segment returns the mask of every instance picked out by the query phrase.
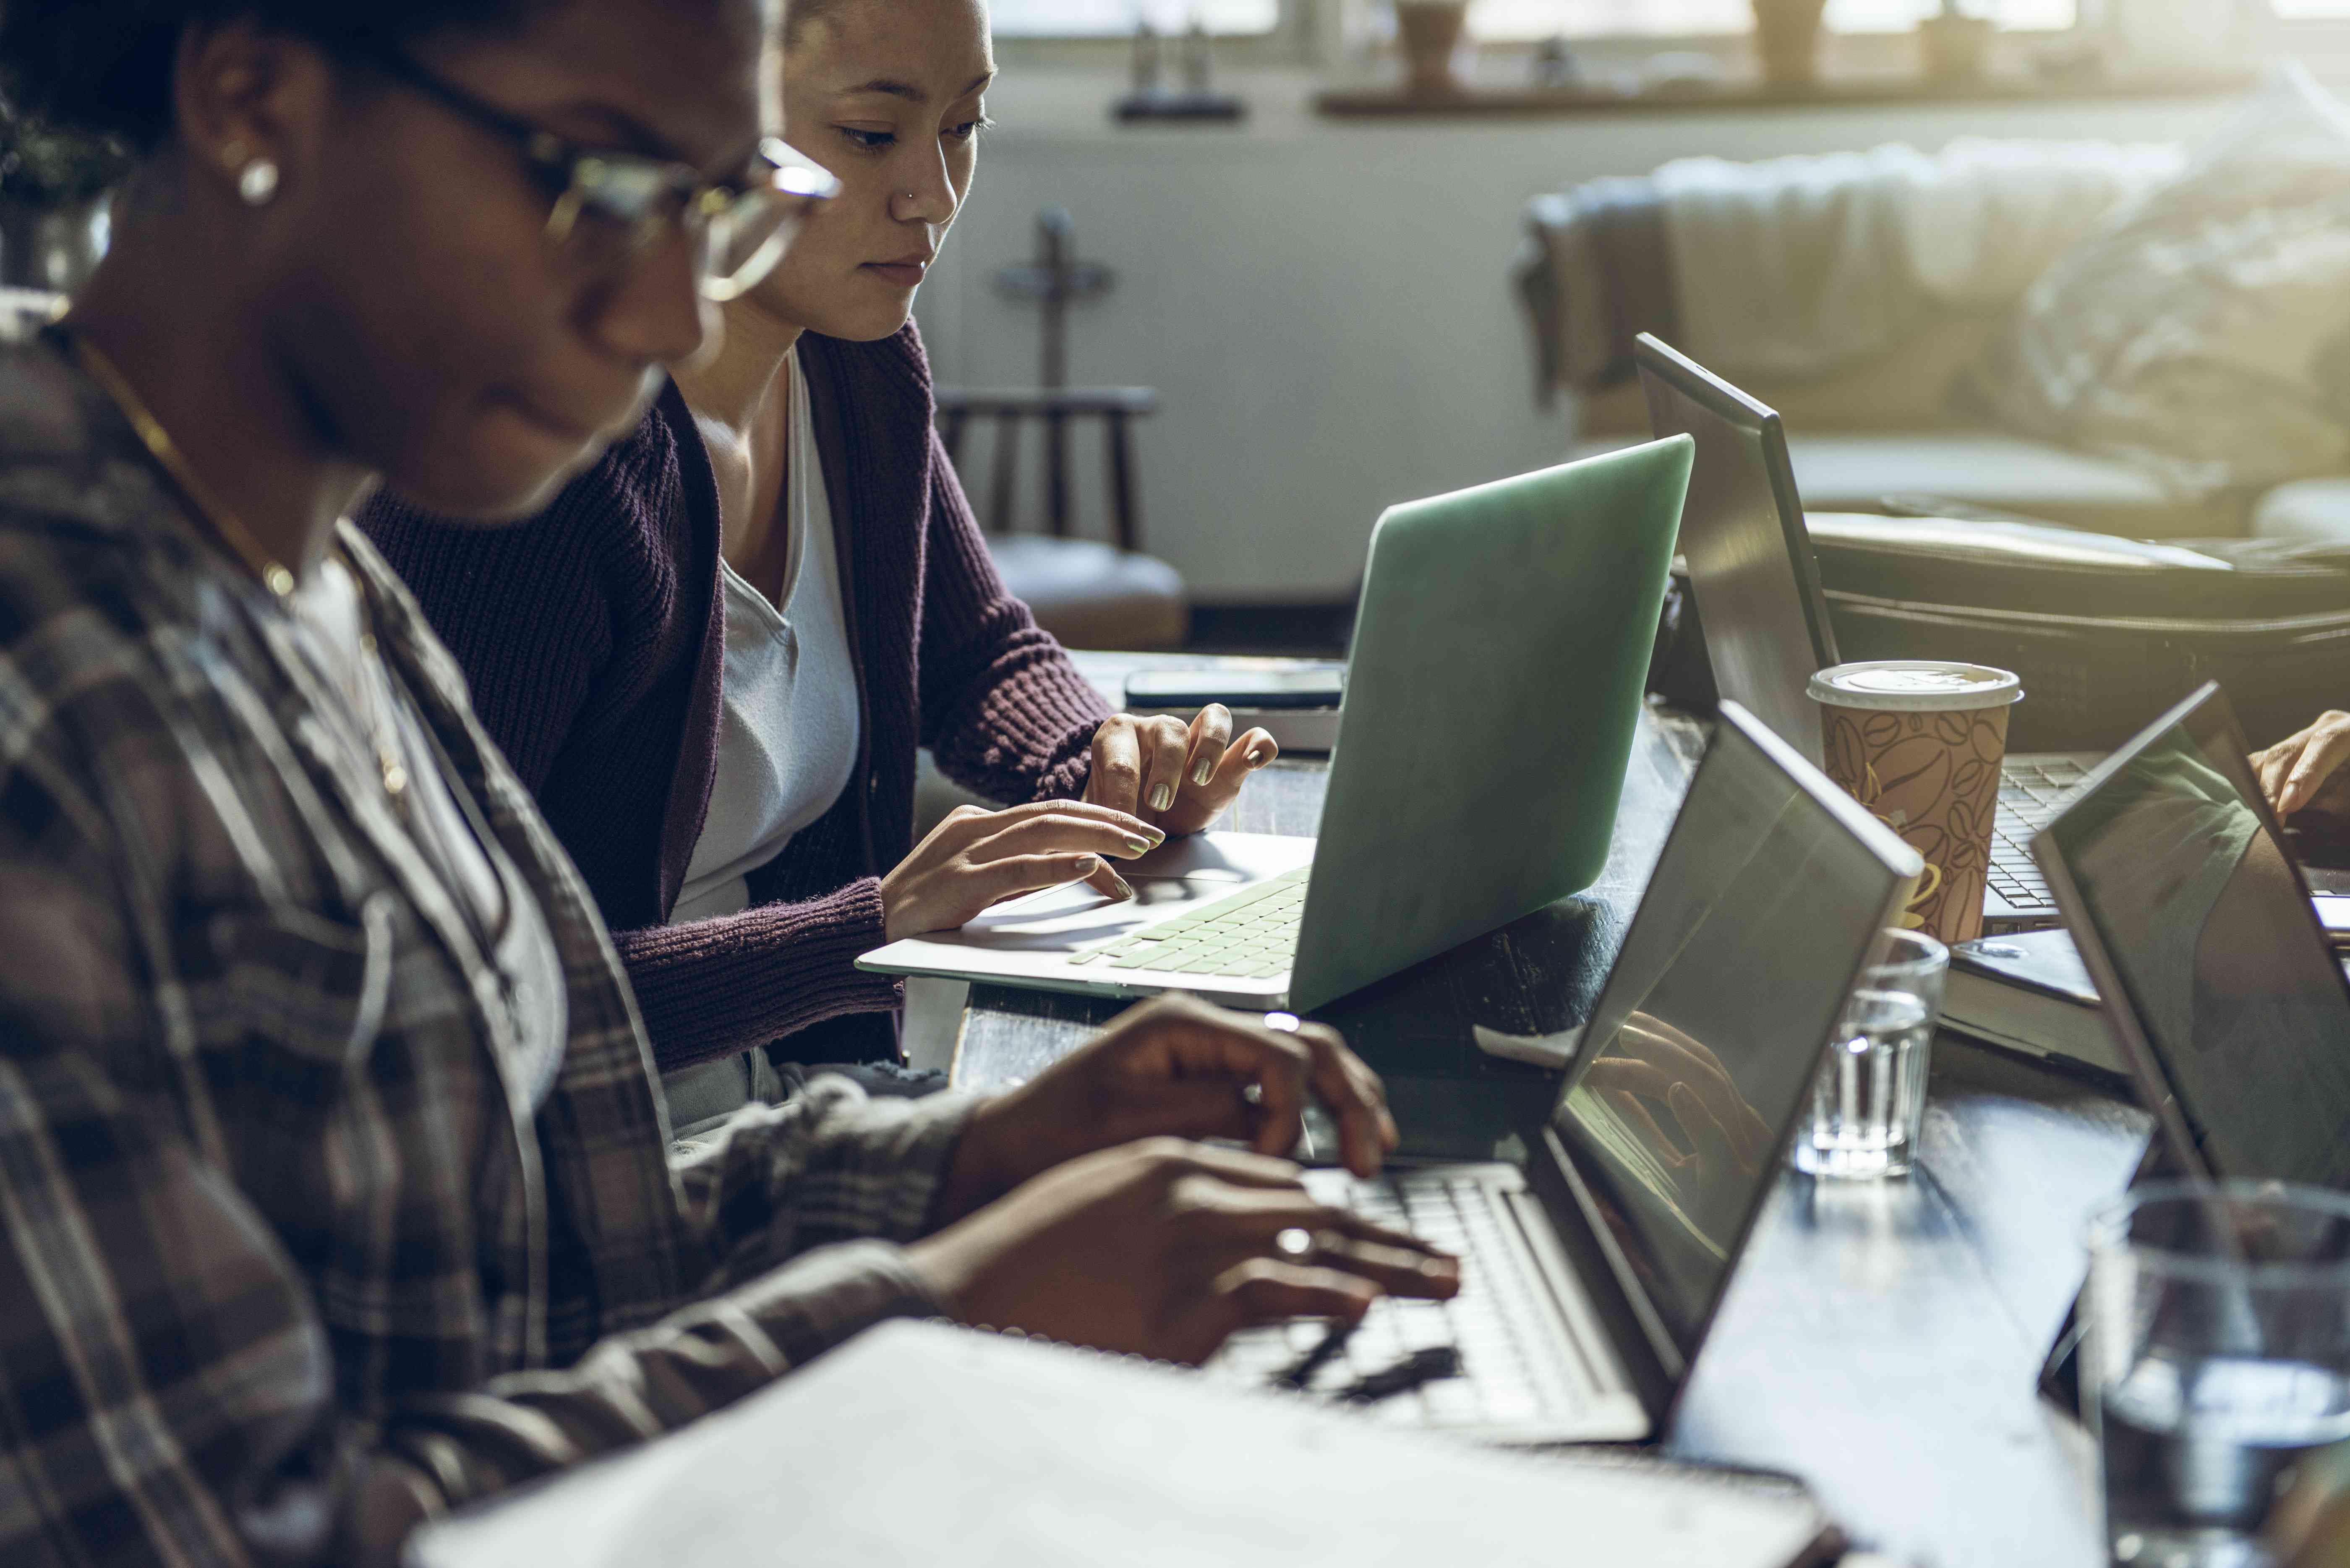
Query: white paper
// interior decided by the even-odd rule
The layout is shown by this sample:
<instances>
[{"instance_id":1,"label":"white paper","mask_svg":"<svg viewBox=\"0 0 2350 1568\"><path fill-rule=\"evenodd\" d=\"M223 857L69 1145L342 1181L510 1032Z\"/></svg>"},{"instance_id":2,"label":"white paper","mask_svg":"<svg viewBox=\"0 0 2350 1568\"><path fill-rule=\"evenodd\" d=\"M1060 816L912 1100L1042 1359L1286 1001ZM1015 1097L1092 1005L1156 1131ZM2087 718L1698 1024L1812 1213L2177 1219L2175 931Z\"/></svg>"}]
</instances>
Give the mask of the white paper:
<instances>
[{"instance_id":1,"label":"white paper","mask_svg":"<svg viewBox=\"0 0 2350 1568\"><path fill-rule=\"evenodd\" d=\"M1305 1563L1637 1564L1638 1568L1780 1568L1814 1542L1821 1521L1807 1500L1659 1469L1482 1450L1284 1397L1233 1391L1188 1373L936 1324L897 1323L875 1330L764 1393L663 1440L421 1533L409 1551L413 1568L643 1568L647 1565L1006 1563L1029 1568L1243 1568Z\"/></svg>"}]
</instances>

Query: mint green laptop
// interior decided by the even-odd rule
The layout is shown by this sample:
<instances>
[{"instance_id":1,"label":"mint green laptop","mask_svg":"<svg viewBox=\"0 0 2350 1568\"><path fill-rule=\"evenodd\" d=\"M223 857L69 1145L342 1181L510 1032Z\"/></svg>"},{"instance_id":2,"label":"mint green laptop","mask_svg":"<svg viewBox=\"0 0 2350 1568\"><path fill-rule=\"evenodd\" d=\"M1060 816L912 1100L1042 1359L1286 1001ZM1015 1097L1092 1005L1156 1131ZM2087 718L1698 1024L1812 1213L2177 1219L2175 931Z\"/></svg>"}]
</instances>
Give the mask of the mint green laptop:
<instances>
[{"instance_id":1,"label":"mint green laptop","mask_svg":"<svg viewBox=\"0 0 2350 1568\"><path fill-rule=\"evenodd\" d=\"M1315 840L1214 832L1176 841L1122 868L1139 891L1134 904L1111 904L1078 883L1001 905L963 928L892 943L859 959L859 968L1121 995L1186 990L1240 1006L1313 1009L1590 886L1606 864L1692 462L1692 441L1674 438L1389 509L1374 529L1319 836Z\"/></svg>"}]
</instances>

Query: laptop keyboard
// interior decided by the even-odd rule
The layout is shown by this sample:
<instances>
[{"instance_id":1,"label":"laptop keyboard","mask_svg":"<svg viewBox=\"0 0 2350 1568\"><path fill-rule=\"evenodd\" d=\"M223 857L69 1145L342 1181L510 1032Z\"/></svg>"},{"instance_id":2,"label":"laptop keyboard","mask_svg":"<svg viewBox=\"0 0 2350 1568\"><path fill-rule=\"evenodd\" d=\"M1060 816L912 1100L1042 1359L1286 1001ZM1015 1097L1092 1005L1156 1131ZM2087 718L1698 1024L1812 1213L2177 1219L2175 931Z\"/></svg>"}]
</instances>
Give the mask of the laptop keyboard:
<instances>
[{"instance_id":1,"label":"laptop keyboard","mask_svg":"<svg viewBox=\"0 0 2350 1568\"><path fill-rule=\"evenodd\" d=\"M2070 794L2087 777L2087 770L2069 760L2058 758L2042 759L2011 758L2003 764L1999 799L2038 829L2053 817Z\"/></svg>"},{"instance_id":2,"label":"laptop keyboard","mask_svg":"<svg viewBox=\"0 0 2350 1568\"><path fill-rule=\"evenodd\" d=\"M1509 1245L1502 1227L1513 1223L1500 1211L1494 1190L1473 1178L1436 1169L1391 1171L1367 1182L1337 1169L1307 1171L1306 1185L1317 1199L1347 1208L1376 1223L1411 1233L1463 1259L1462 1291L1448 1303L1381 1297L1352 1333L1333 1347L1330 1325L1322 1320L1298 1320L1240 1332L1206 1366L1210 1374L1236 1383L1299 1389L1310 1397L1360 1407L1373 1418L1395 1424L1439 1428L1524 1426L1573 1405L1562 1347L1534 1340L1557 1319L1537 1306L1540 1289L1523 1247Z\"/></svg>"},{"instance_id":3,"label":"laptop keyboard","mask_svg":"<svg viewBox=\"0 0 2350 1568\"><path fill-rule=\"evenodd\" d=\"M2031 838L2055 815L2067 795L2086 777L2085 770L2071 761L2053 759L2043 762L2012 758L2002 766L1986 884L2016 911L2027 914L2054 914L2056 906L2028 848Z\"/></svg>"},{"instance_id":4,"label":"laptop keyboard","mask_svg":"<svg viewBox=\"0 0 2350 1568\"><path fill-rule=\"evenodd\" d=\"M1270 978L1288 971L1295 954L1311 867L1302 867L1182 914L1073 954L1066 961L1075 965L1097 964L1107 970L1146 969L1174 973L1243 978Z\"/></svg>"}]
</instances>

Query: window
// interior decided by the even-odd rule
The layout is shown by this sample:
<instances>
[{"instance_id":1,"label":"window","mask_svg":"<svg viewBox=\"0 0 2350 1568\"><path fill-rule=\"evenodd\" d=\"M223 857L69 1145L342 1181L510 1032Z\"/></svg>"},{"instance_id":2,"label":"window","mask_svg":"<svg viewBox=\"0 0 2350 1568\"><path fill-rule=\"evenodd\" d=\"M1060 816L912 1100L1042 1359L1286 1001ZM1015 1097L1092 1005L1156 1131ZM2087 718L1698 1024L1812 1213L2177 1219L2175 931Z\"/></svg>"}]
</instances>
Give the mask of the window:
<instances>
[{"instance_id":1,"label":"window","mask_svg":"<svg viewBox=\"0 0 2350 1568\"><path fill-rule=\"evenodd\" d=\"M1472 0L1469 20L1471 36L1497 44L1524 43L1562 36L1571 38L1738 35L1752 30L1751 0ZM995 0L992 9L995 34L1001 37L1118 37L1129 35L1145 16L1163 35L1187 31L1195 15L1218 36L1265 36L1275 32L1298 0ZM1825 19L1832 30L1849 33L1906 32L1922 16L1939 9L1939 0L1828 0ZM2077 0L1960 0L1961 10L1991 15L2007 29L2033 31L2069 29L2076 22ZM2274 0L2280 15L2288 18L2350 16L2350 0ZM1384 13L1385 0L1332 0L1366 12Z\"/></svg>"},{"instance_id":2,"label":"window","mask_svg":"<svg viewBox=\"0 0 2350 1568\"><path fill-rule=\"evenodd\" d=\"M1742 34L1752 28L1750 0L1472 0L1468 28L1478 38L1498 42L1535 40L1561 35L1570 37ZM1921 16L1939 8L1934 0L1828 0L1825 22L1838 32L1900 32L1911 28ZM1961 8L1992 14L2008 29L2064 29L2074 24L2075 0L1985 0ZM2280 0L2281 4L2350 5L2350 0Z\"/></svg>"},{"instance_id":3,"label":"window","mask_svg":"<svg viewBox=\"0 0 2350 1568\"><path fill-rule=\"evenodd\" d=\"M1195 16L1218 36L1265 35L1274 31L1281 18L1281 0L995 0L991 8L993 33L999 36L1095 37L1130 36L1144 16L1163 35L1188 32Z\"/></svg>"}]
</instances>

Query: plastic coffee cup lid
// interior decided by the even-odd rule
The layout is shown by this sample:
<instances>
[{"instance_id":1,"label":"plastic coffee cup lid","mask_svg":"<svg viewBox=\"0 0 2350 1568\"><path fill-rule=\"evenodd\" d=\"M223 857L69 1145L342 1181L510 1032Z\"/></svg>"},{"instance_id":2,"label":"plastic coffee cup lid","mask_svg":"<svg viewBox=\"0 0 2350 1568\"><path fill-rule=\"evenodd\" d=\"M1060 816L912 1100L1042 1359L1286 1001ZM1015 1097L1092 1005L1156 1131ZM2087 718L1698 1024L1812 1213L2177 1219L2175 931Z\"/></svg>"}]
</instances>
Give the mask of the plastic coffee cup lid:
<instances>
[{"instance_id":1,"label":"plastic coffee cup lid","mask_svg":"<svg viewBox=\"0 0 2350 1568\"><path fill-rule=\"evenodd\" d=\"M1936 660L1874 660L1842 664L1818 671L1809 680L1808 695L1825 705L1891 711L1966 711L2007 705L2023 697L2020 678L2011 671L1962 662Z\"/></svg>"}]
</instances>

